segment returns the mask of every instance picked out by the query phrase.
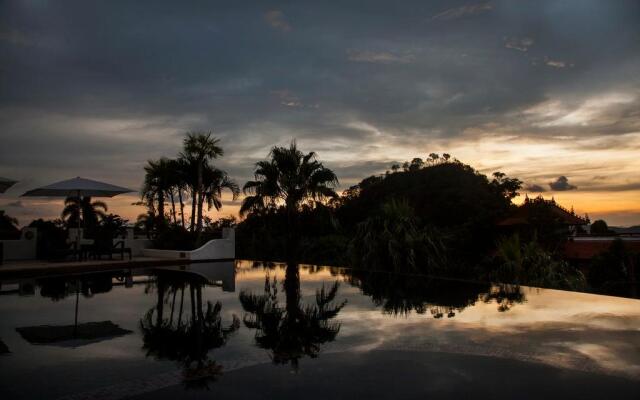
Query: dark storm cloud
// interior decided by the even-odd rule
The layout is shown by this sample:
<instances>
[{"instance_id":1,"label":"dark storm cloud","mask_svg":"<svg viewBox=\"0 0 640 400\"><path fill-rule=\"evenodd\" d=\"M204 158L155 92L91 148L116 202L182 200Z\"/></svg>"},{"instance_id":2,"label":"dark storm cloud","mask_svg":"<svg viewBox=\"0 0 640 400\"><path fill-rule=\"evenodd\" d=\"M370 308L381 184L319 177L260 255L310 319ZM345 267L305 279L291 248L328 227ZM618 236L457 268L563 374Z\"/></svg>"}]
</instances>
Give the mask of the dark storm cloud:
<instances>
[{"instance_id":1,"label":"dark storm cloud","mask_svg":"<svg viewBox=\"0 0 640 400\"><path fill-rule=\"evenodd\" d=\"M546 192L545 188L537 184L530 184L525 187L525 191L530 192L539 193Z\"/></svg>"},{"instance_id":2,"label":"dark storm cloud","mask_svg":"<svg viewBox=\"0 0 640 400\"><path fill-rule=\"evenodd\" d=\"M484 3L470 4L466 4L459 7L451 8L439 13L431 18L437 20L448 20L455 19L484 12L491 10L493 7L489 1Z\"/></svg>"},{"instance_id":3,"label":"dark storm cloud","mask_svg":"<svg viewBox=\"0 0 640 400\"><path fill-rule=\"evenodd\" d=\"M564 176L560 176L554 181L549 183L549 188L550 186L551 190L557 191L561 191L576 190L577 186L570 184L568 178Z\"/></svg>"},{"instance_id":4,"label":"dark storm cloud","mask_svg":"<svg viewBox=\"0 0 640 400\"><path fill-rule=\"evenodd\" d=\"M106 176L131 186L139 184L145 159L176 153L182 131L212 128L222 139L228 155L220 162L240 180L250 177L253 163L266 155L272 144L285 144L294 137L327 155L336 150L353 149L354 169L343 171L348 175L376 173L386 160L365 159L382 148L427 146L433 139L455 139L475 128L477 136L497 130L515 135L547 136L573 134L578 126L582 135L621 135L639 129L638 95L600 105L596 100L604 92L638 93L640 86L639 4L634 1L575 1L560 2L464 1L406 2L395 6L386 1L348 2L261 2L236 4L207 1L184 4L171 1L141 2L3 2L0 6L0 136L0 168L39 181L82 173L96 177ZM580 118L550 115L536 106L555 100L563 110ZM335 162L336 168L346 168L347 162Z\"/></svg>"}]
</instances>

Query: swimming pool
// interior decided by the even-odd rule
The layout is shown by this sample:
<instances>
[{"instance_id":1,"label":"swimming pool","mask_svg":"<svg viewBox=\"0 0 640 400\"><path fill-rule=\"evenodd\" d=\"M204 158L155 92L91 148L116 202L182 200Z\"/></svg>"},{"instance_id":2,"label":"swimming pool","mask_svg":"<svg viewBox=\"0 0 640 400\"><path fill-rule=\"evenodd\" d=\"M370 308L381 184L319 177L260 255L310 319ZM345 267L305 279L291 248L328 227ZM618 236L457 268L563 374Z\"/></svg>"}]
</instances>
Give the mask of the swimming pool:
<instances>
[{"instance_id":1,"label":"swimming pool","mask_svg":"<svg viewBox=\"0 0 640 400\"><path fill-rule=\"evenodd\" d=\"M217 398L380 398L539 397L598 398L615 393L615 398L640 398L640 300L532 288L434 279L422 276L376 273L324 267L238 261L196 264L178 267L50 277L0 282L0 338L9 352L0 356L0 398L25 399Z\"/></svg>"}]
</instances>

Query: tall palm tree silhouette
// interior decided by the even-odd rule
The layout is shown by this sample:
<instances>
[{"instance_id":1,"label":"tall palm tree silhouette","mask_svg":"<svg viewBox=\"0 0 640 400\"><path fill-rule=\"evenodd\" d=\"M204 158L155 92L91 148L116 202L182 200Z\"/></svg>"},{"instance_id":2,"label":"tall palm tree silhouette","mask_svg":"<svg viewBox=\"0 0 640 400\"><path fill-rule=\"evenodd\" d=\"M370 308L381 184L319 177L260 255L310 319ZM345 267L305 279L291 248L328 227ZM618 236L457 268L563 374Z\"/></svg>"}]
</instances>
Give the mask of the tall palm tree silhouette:
<instances>
[{"instance_id":1,"label":"tall palm tree silhouette","mask_svg":"<svg viewBox=\"0 0 640 400\"><path fill-rule=\"evenodd\" d=\"M173 174L174 174L171 161L164 157L157 160L149 160L147 164L144 168L145 172L145 176L141 194L143 198L146 202L149 209L156 213L157 217L165 219L165 199L171 189Z\"/></svg>"},{"instance_id":2,"label":"tall palm tree silhouette","mask_svg":"<svg viewBox=\"0 0 640 400\"><path fill-rule=\"evenodd\" d=\"M265 279L264 294L257 295L243 290L238 297L246 313L242 319L246 327L256 330L255 339L256 345L270 351L272 355L272 361L276 364L290 364L295 371L299 368L299 360L304 357L316 358L320 353L321 345L335 340L340 328L340 323L331 322L345 305L346 301L333 305L340 285L336 282L327 290L324 286L316 292L315 304L304 305L301 300L299 270L297 265L290 263L287 267L283 286L285 293L285 307L280 304L278 298L278 280L267 275Z\"/></svg>"},{"instance_id":3,"label":"tall palm tree silhouette","mask_svg":"<svg viewBox=\"0 0 640 400\"><path fill-rule=\"evenodd\" d=\"M197 168L197 186L194 194L197 198L196 204L197 210L196 231L200 232L202 229L203 213L202 215L205 192L204 178L205 170L210 160L220 157L224 154L223 148L219 146L219 139L212 136L211 132L207 133L201 132L189 132L185 138L183 144L183 151L181 158L186 159Z\"/></svg>"},{"instance_id":4,"label":"tall palm tree silhouette","mask_svg":"<svg viewBox=\"0 0 640 400\"><path fill-rule=\"evenodd\" d=\"M298 149L295 141L292 141L289 147L273 147L269 154L269 160L259 161L254 172L255 180L249 181L244 185L243 190L246 196L242 203L240 211L241 216L253 212L259 212L284 206L286 212L290 244L293 245L297 235L297 216L303 204L310 201L314 202L337 197L334 189L338 184L338 179L334 172L326 167L316 159L316 153L312 152L305 154Z\"/></svg>"}]
</instances>

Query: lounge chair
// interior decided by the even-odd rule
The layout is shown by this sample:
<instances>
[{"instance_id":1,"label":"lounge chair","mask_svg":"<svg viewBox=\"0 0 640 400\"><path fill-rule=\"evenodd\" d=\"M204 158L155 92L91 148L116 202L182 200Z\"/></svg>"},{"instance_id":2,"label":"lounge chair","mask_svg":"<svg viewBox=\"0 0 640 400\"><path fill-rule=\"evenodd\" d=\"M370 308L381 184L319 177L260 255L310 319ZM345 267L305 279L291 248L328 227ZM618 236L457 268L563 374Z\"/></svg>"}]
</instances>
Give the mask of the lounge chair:
<instances>
[{"instance_id":1,"label":"lounge chair","mask_svg":"<svg viewBox=\"0 0 640 400\"><path fill-rule=\"evenodd\" d=\"M131 248L125 247L125 243L123 239L115 243L114 244L113 239L110 235L104 236L100 235L94 239L94 244L90 245L87 254L95 259L101 259L105 254L111 259L113 259L113 254L120 254L122 260L124 260L124 255L128 254L130 261L132 258L132 253Z\"/></svg>"}]
</instances>

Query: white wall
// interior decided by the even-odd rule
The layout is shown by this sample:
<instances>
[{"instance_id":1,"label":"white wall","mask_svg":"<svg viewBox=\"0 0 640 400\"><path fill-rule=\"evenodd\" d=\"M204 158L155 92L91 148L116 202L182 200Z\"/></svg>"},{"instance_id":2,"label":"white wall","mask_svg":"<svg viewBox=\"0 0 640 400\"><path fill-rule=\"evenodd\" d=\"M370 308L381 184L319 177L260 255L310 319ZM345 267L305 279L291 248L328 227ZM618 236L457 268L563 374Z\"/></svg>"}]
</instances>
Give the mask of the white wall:
<instances>
[{"instance_id":1,"label":"white wall","mask_svg":"<svg viewBox=\"0 0 640 400\"><path fill-rule=\"evenodd\" d=\"M199 248L191 251L162 250L156 249L144 249L142 252L144 256L151 257L192 260L208 260L231 259L235 258L235 228L224 228L222 234L222 239L217 239L209 241Z\"/></svg>"},{"instance_id":2,"label":"white wall","mask_svg":"<svg viewBox=\"0 0 640 400\"><path fill-rule=\"evenodd\" d=\"M3 260L15 260L36 259L37 240L37 228L28 228L26 227L21 230L21 238L18 240L1 240L4 249L3 254Z\"/></svg>"}]
</instances>

